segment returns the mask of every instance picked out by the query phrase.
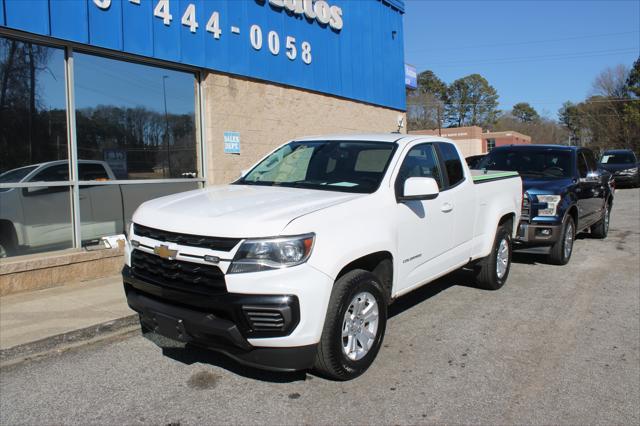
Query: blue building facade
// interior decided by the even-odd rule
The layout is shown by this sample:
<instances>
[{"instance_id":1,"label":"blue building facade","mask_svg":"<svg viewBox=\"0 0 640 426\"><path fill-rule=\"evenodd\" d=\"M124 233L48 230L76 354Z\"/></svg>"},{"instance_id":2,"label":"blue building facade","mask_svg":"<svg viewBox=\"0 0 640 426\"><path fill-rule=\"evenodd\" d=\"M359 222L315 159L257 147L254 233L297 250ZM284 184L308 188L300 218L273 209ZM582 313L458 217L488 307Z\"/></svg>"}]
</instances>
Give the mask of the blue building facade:
<instances>
[{"instance_id":1,"label":"blue building facade","mask_svg":"<svg viewBox=\"0 0 640 426\"><path fill-rule=\"evenodd\" d=\"M402 13L405 8L402 0L93 0L0 0L0 25L12 29L86 45L288 85L400 110L405 109Z\"/></svg>"},{"instance_id":2,"label":"blue building facade","mask_svg":"<svg viewBox=\"0 0 640 426\"><path fill-rule=\"evenodd\" d=\"M403 56L403 0L0 0L0 235L0 258L92 246L126 233L134 210L144 201L164 195L232 181L264 155L286 141L309 134L397 131L405 111L405 74Z\"/></svg>"}]
</instances>

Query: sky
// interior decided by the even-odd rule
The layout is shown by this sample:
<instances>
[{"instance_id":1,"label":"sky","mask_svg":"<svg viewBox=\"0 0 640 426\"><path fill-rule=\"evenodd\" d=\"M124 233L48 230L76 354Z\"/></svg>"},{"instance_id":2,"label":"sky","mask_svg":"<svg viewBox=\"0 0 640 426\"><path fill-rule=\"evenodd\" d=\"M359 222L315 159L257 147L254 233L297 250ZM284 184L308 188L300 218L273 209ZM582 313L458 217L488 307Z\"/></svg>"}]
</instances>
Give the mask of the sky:
<instances>
[{"instance_id":1,"label":"sky","mask_svg":"<svg viewBox=\"0 0 640 426\"><path fill-rule=\"evenodd\" d=\"M607 1L603 0L543 0L531 1L509 0L496 1L422 0L407 0L404 21L405 62L416 66L418 72L430 70L447 83L473 73L478 73L485 77L499 94L500 109L509 111L516 102L529 102L539 113L555 119L558 110L565 101L579 102L590 95L593 81L598 74L607 68L622 64L630 67L640 55L640 0Z\"/></svg>"}]
</instances>

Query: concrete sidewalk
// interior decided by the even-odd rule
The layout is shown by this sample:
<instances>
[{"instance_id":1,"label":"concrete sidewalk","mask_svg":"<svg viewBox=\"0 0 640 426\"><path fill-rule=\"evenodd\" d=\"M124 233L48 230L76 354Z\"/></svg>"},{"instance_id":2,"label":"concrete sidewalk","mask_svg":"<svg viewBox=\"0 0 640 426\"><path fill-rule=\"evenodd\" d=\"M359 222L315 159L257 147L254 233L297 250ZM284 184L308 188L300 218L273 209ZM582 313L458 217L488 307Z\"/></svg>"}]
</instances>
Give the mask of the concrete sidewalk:
<instances>
[{"instance_id":1,"label":"concrete sidewalk","mask_svg":"<svg viewBox=\"0 0 640 426\"><path fill-rule=\"evenodd\" d=\"M127 305L120 275L115 275L106 278L70 284L48 289L0 297L0 361L27 356L53 349L71 343L94 338L99 334L112 332L128 327L132 328L137 325L137 315Z\"/></svg>"}]
</instances>

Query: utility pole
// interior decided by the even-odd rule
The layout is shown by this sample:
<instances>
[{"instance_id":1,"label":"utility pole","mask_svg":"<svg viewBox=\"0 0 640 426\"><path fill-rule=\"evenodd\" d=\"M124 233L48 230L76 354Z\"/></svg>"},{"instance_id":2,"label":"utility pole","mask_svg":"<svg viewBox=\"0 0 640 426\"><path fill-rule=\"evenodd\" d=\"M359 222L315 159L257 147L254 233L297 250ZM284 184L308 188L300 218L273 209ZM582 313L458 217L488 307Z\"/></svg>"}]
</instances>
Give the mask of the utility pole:
<instances>
[{"instance_id":1,"label":"utility pole","mask_svg":"<svg viewBox=\"0 0 640 426\"><path fill-rule=\"evenodd\" d=\"M169 178L171 174L170 158L169 139L169 127L167 107L166 92L166 87L165 80L170 76L164 75L162 76L163 96L164 105L165 125L165 136L166 158L166 167L163 167L163 177L167 178L166 173L168 167L169 173Z\"/></svg>"}]
</instances>

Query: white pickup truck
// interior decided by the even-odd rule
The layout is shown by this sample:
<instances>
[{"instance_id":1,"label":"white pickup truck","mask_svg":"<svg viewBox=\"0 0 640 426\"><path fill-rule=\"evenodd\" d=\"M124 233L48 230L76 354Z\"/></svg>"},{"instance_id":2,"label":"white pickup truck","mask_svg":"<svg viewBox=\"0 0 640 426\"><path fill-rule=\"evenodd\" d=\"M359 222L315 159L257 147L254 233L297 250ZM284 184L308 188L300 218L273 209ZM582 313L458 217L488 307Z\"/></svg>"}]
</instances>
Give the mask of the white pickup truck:
<instances>
[{"instance_id":1,"label":"white pickup truck","mask_svg":"<svg viewBox=\"0 0 640 426\"><path fill-rule=\"evenodd\" d=\"M346 380L362 374L377 356L385 331L388 306L395 298L465 265L475 268L480 286L498 290L509 275L513 237L520 217L523 183L516 172L491 172L472 175L452 141L436 137L373 134L306 138L289 142L269 154L234 183L164 197L144 203L136 210L128 237L124 284L129 306L139 313L143 331L223 352L245 364L282 371L312 368L333 379Z\"/></svg>"}]
</instances>

